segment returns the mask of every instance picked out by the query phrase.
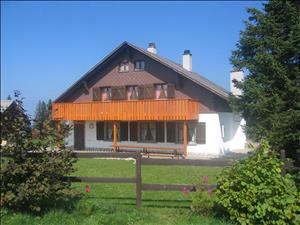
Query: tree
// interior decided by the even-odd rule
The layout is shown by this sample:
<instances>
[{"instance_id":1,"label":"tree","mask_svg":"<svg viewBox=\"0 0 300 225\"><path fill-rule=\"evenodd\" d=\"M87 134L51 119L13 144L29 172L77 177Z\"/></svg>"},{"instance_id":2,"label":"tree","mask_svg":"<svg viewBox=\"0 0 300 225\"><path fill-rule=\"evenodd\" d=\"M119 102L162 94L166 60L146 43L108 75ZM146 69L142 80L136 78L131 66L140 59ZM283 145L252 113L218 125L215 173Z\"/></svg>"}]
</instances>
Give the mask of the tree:
<instances>
[{"instance_id":1,"label":"tree","mask_svg":"<svg viewBox=\"0 0 300 225\"><path fill-rule=\"evenodd\" d=\"M7 97L7 100L12 100L11 96L9 94Z\"/></svg>"},{"instance_id":2,"label":"tree","mask_svg":"<svg viewBox=\"0 0 300 225\"><path fill-rule=\"evenodd\" d=\"M49 99L47 104L43 101L39 101L36 107L35 115L33 123L33 127L39 131L42 128L44 121L50 118L52 114L52 109L51 111L52 106L52 102L51 99ZM54 127L55 125L54 121L51 121L50 124L51 127Z\"/></svg>"},{"instance_id":3,"label":"tree","mask_svg":"<svg viewBox=\"0 0 300 225\"><path fill-rule=\"evenodd\" d=\"M235 81L235 86L239 88L243 91L242 95L237 97L231 96L231 103L234 110L239 111L247 123L245 129L248 136L256 141L266 139L274 150L286 149L287 155L300 163L300 53L300 19L299 2L293 1L272 0L265 4L262 11L252 8L247 11L251 14L246 23L246 28L241 33L237 48L232 52L231 61L235 68L243 69L247 75L243 82L239 82Z\"/></svg>"},{"instance_id":4,"label":"tree","mask_svg":"<svg viewBox=\"0 0 300 225\"><path fill-rule=\"evenodd\" d=\"M71 187L71 182L63 178L74 171L73 166L75 160L72 156L71 150L66 149L64 145L64 139L71 128L63 123L59 130L50 126L50 120L46 118L41 126L38 136L34 138L31 135L29 124L30 122L22 105L22 101L17 94L15 100L18 104L18 111L14 110L1 114L1 129L5 131L5 135L1 135L1 139L4 137L7 143L0 149L10 155L8 161L1 169L0 179L1 185L1 195L0 202L1 207L5 207L17 211L22 211L41 212L47 208L52 206L56 206L62 202L68 201L72 199L75 193ZM33 157L32 152L37 154Z\"/></svg>"}]
</instances>

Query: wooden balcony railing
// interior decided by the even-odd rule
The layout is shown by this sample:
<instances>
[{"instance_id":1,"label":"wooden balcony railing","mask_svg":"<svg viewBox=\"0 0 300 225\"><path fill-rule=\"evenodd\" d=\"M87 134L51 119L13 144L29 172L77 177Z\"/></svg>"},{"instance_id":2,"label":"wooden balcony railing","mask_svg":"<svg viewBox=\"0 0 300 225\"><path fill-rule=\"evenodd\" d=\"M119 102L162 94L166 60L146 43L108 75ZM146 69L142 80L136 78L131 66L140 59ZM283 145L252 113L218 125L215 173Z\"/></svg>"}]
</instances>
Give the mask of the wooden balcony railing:
<instances>
[{"instance_id":1,"label":"wooden balcony railing","mask_svg":"<svg viewBox=\"0 0 300 225\"><path fill-rule=\"evenodd\" d=\"M121 101L94 102L78 103L54 103L52 106L52 116L54 120L109 120L107 121L118 120L128 121L135 120L197 120L200 109L200 105L199 101L187 99L169 99L167 100L143 100Z\"/></svg>"}]
</instances>

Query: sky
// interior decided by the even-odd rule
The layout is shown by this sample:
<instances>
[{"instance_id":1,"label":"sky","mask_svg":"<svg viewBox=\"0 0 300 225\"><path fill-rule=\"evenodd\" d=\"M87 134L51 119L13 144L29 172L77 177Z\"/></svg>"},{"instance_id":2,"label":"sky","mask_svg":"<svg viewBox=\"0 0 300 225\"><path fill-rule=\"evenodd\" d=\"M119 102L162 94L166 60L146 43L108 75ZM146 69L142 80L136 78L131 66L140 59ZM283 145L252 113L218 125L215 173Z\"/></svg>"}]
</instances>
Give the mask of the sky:
<instances>
[{"instance_id":1,"label":"sky","mask_svg":"<svg viewBox=\"0 0 300 225\"><path fill-rule=\"evenodd\" d=\"M185 49L189 49L193 56L193 71L197 72L217 84L228 90L230 85L229 74L232 68L229 58L239 39L240 31L245 28L244 21L249 17L246 8L262 8L262 1L237 1L167 2L39 2L1 2L1 99L6 99L8 95L13 96L13 90L19 90L24 98L25 108L30 115L34 115L37 102L41 100L55 99L63 92L103 58L124 41L126 41L146 49L149 42L156 42L157 54L182 64L182 54Z\"/></svg>"}]
</instances>

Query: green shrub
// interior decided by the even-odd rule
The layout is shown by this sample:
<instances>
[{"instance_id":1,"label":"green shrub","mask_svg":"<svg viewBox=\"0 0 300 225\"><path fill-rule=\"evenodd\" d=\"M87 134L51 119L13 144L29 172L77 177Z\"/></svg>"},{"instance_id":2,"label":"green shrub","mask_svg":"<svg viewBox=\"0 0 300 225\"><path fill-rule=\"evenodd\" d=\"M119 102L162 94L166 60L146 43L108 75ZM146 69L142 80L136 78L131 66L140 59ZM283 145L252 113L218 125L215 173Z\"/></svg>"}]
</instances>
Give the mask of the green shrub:
<instances>
[{"instance_id":1,"label":"green shrub","mask_svg":"<svg viewBox=\"0 0 300 225\"><path fill-rule=\"evenodd\" d=\"M197 192L192 195L192 199L191 208L194 213L199 214L206 216L212 215L213 214L214 202L215 195L214 194L214 190L212 189L208 189L204 186L208 184L208 178L209 177L205 176L202 178L202 182L197 186Z\"/></svg>"},{"instance_id":2,"label":"green shrub","mask_svg":"<svg viewBox=\"0 0 300 225\"><path fill-rule=\"evenodd\" d=\"M72 152L64 148L63 142L65 136L69 130L69 127L65 126L58 130L50 125L51 121L47 119L42 126L38 137L32 138L29 125L30 123L29 118L22 106L22 100L16 99L17 106L10 111L4 111L1 115L1 129L6 132L1 134L1 139L7 141L6 145L2 146L2 151L10 155L9 159L1 169L0 177L1 181L1 193L0 206L16 211L23 211L40 212L50 207L57 206L61 206L64 201L70 205L75 193L71 187L71 182L62 178L73 172L73 164L76 160L71 157ZM39 155L35 157L29 156L32 150L37 151Z\"/></svg>"},{"instance_id":3,"label":"green shrub","mask_svg":"<svg viewBox=\"0 0 300 225\"><path fill-rule=\"evenodd\" d=\"M300 201L298 192L294 182L289 174L285 176L281 176L281 169L282 163L275 154L269 151L268 143L262 142L260 146L247 158L239 161L229 168L222 171L217 181L218 187L216 191L216 204L229 215L230 219L241 224L300 224Z\"/></svg>"},{"instance_id":4,"label":"green shrub","mask_svg":"<svg viewBox=\"0 0 300 225\"><path fill-rule=\"evenodd\" d=\"M212 215L213 214L214 202L214 195L204 190L197 190L197 191L192 197L192 199L191 208L194 213L200 214L206 216Z\"/></svg>"}]
</instances>

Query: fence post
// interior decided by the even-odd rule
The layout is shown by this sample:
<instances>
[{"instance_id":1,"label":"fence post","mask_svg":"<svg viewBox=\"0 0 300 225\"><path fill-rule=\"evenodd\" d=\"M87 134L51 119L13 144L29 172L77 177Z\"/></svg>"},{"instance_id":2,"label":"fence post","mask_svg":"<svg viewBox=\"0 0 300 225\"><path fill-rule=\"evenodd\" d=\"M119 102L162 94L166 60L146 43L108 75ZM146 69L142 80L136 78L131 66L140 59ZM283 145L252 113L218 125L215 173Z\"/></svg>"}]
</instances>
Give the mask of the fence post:
<instances>
[{"instance_id":1,"label":"fence post","mask_svg":"<svg viewBox=\"0 0 300 225\"><path fill-rule=\"evenodd\" d=\"M285 150L280 150L280 156L281 160L283 163L281 171L281 175L284 176L286 173L286 154Z\"/></svg>"},{"instance_id":2,"label":"fence post","mask_svg":"<svg viewBox=\"0 0 300 225\"><path fill-rule=\"evenodd\" d=\"M141 207L142 203L142 185L141 168L141 154L139 153L137 153L136 160L136 205L139 209Z\"/></svg>"}]
</instances>

